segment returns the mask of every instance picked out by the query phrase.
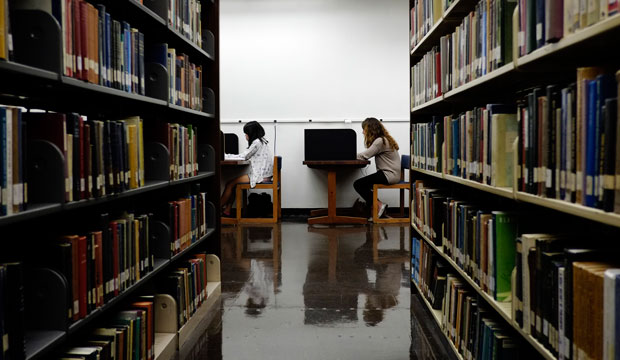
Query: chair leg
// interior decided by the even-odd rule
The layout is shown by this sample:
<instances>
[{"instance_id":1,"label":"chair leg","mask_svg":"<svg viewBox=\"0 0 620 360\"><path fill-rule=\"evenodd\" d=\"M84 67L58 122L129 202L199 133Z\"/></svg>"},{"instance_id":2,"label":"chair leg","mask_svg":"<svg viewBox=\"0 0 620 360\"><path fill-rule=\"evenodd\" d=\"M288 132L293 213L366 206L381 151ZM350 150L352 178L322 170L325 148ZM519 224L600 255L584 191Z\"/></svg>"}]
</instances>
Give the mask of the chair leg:
<instances>
[{"instance_id":1,"label":"chair leg","mask_svg":"<svg viewBox=\"0 0 620 360\"><path fill-rule=\"evenodd\" d=\"M273 200L272 213L273 223L277 223L278 221L278 211L279 213L278 206L278 193L277 188L273 188Z\"/></svg>"},{"instance_id":2,"label":"chair leg","mask_svg":"<svg viewBox=\"0 0 620 360\"><path fill-rule=\"evenodd\" d=\"M244 193L242 189L238 186L236 188L236 216L237 222L241 217L242 205L244 196L243 195Z\"/></svg>"},{"instance_id":3,"label":"chair leg","mask_svg":"<svg viewBox=\"0 0 620 360\"><path fill-rule=\"evenodd\" d=\"M281 220L282 216L282 205L281 198L282 200L281 193L281 188L278 188L277 193L278 191L278 219Z\"/></svg>"},{"instance_id":4,"label":"chair leg","mask_svg":"<svg viewBox=\"0 0 620 360\"><path fill-rule=\"evenodd\" d=\"M404 217L404 189L400 189L400 210L399 215L400 217Z\"/></svg>"},{"instance_id":5,"label":"chair leg","mask_svg":"<svg viewBox=\"0 0 620 360\"><path fill-rule=\"evenodd\" d=\"M376 185L373 185L373 197L372 210L372 214L373 222L375 222L376 223L379 218L378 215L378 189Z\"/></svg>"}]
</instances>

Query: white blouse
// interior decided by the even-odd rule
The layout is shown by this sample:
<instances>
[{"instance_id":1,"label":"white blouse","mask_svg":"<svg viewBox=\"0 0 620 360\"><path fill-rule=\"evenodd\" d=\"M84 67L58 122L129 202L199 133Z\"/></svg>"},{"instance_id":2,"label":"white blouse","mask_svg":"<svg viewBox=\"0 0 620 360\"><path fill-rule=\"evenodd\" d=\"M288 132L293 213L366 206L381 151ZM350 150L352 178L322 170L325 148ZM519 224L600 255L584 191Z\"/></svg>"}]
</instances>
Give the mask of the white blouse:
<instances>
[{"instance_id":1,"label":"white blouse","mask_svg":"<svg viewBox=\"0 0 620 360\"><path fill-rule=\"evenodd\" d=\"M261 183L264 179L273 177L273 156L269 144L265 144L258 139L255 139L245 151L239 154L225 154L225 160L250 160L250 171L249 175L251 187L254 188L257 183Z\"/></svg>"}]
</instances>

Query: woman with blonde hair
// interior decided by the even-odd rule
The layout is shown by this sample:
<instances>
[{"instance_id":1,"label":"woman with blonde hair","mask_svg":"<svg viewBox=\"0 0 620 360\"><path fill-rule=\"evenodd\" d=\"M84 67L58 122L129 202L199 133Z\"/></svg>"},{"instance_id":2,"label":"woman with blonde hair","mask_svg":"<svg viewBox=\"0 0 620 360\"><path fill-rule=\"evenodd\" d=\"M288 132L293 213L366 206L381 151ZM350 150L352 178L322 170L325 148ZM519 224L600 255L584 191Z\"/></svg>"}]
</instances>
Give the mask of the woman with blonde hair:
<instances>
[{"instance_id":1,"label":"woman with blonde hair","mask_svg":"<svg viewBox=\"0 0 620 360\"><path fill-rule=\"evenodd\" d=\"M354 188L366 202L368 206L372 206L372 190L374 184L394 184L400 182L401 168L401 162L399 152L399 146L380 121L375 118L367 118L362 123L364 138L364 142L366 150L356 155L359 160L367 160L375 156L375 161L377 172L359 179L354 182ZM378 216L380 217L386 212L387 204L378 201Z\"/></svg>"}]
</instances>

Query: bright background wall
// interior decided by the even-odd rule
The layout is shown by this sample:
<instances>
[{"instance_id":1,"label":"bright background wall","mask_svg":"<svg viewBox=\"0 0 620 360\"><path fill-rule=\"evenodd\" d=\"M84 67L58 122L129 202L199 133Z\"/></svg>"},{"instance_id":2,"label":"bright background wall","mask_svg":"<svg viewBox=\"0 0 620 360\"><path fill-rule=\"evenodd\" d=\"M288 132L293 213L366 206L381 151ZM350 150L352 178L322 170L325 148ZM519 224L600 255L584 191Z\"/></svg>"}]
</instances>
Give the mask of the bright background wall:
<instances>
[{"instance_id":1,"label":"bright background wall","mask_svg":"<svg viewBox=\"0 0 620 360\"><path fill-rule=\"evenodd\" d=\"M401 154L409 154L409 95L408 0L220 0L221 104L222 131L239 134L240 147L247 146L242 131L243 123L252 120L261 121L276 154L284 156L283 177L283 208L313 208L327 206L327 178L326 173L303 166L303 128L354 128L358 134L358 152L363 149L360 121L367 117L373 116L384 120L387 128L401 146ZM351 206L357 195L351 185L356 178L375 171L372 167L338 175L338 206ZM390 195L380 195L391 204L397 205L397 190Z\"/></svg>"}]
</instances>

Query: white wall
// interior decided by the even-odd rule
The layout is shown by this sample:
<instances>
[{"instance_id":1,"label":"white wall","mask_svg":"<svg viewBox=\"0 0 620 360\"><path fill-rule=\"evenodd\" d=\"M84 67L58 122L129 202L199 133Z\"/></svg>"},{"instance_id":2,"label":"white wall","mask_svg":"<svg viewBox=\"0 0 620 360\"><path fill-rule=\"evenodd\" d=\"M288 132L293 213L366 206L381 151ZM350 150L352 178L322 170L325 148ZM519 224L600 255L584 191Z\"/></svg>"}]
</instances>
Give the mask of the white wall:
<instances>
[{"instance_id":1,"label":"white wall","mask_svg":"<svg viewBox=\"0 0 620 360\"><path fill-rule=\"evenodd\" d=\"M277 134L276 153L284 157L283 176L283 208L312 208L327 206L326 174L303 166L303 128L354 128L358 134L358 151L363 150L360 121L369 116L386 119L386 126L401 146L401 153L409 153L409 93L408 0L221 0L220 26L222 131L238 133L241 147L246 145L239 121L260 120L266 129L268 139L273 143ZM351 182L364 174L374 172L374 168L339 175L338 206L350 206L357 196ZM397 191L391 196L381 195L396 206ZM278 120L277 127L270 120Z\"/></svg>"}]
</instances>

